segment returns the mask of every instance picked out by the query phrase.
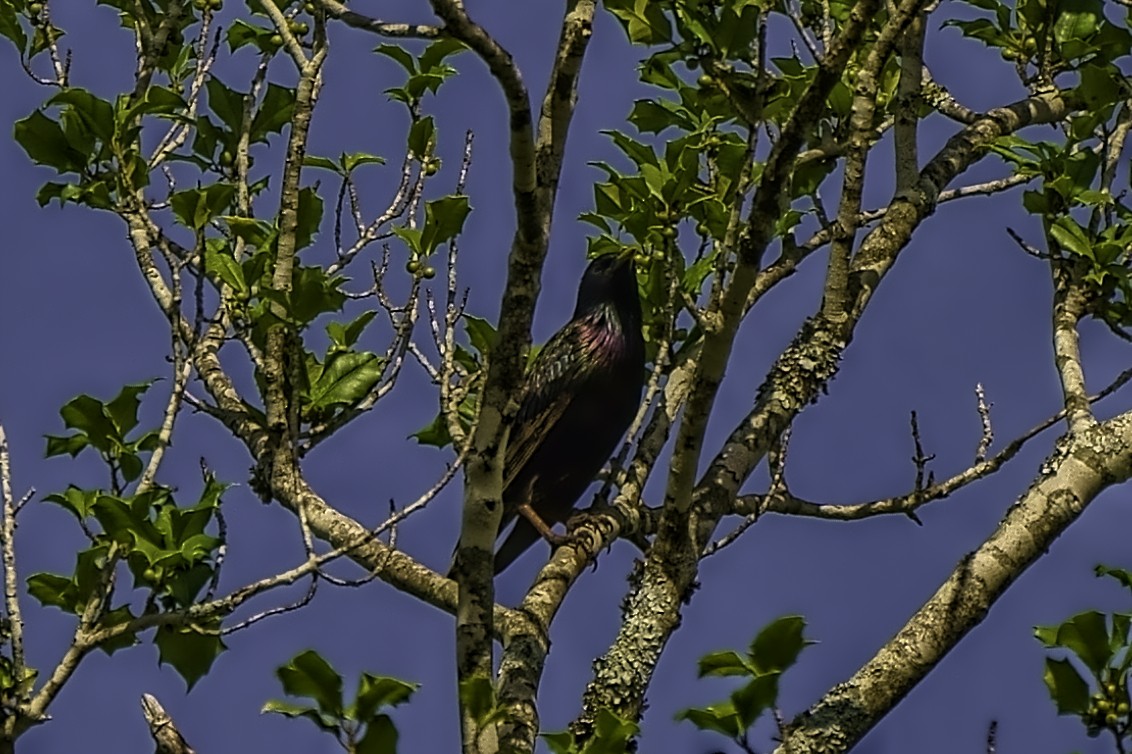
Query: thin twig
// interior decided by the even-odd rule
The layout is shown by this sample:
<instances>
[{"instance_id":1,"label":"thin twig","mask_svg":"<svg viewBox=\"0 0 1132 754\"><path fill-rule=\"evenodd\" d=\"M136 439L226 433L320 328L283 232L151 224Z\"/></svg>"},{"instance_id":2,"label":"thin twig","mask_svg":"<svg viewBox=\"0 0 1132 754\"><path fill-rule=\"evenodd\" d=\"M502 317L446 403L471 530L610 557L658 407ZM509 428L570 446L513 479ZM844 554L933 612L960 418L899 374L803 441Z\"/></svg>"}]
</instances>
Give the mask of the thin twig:
<instances>
[{"instance_id":1,"label":"thin twig","mask_svg":"<svg viewBox=\"0 0 1132 754\"><path fill-rule=\"evenodd\" d=\"M8 636L11 649L12 667L11 672L18 686L17 699L23 701L27 695L27 689L24 685L25 663L23 636L23 622L20 601L20 584L16 561L15 535L18 506L12 490L9 446L4 428L0 424L0 496L2 504L3 519L0 523L0 552L3 562L5 602Z\"/></svg>"},{"instance_id":2,"label":"thin twig","mask_svg":"<svg viewBox=\"0 0 1132 754\"><path fill-rule=\"evenodd\" d=\"M990 416L990 404L986 402L984 390L981 383L977 383L975 389L977 404L977 409L980 419L982 432L975 456L975 462L984 461L994 437Z\"/></svg>"}]
</instances>

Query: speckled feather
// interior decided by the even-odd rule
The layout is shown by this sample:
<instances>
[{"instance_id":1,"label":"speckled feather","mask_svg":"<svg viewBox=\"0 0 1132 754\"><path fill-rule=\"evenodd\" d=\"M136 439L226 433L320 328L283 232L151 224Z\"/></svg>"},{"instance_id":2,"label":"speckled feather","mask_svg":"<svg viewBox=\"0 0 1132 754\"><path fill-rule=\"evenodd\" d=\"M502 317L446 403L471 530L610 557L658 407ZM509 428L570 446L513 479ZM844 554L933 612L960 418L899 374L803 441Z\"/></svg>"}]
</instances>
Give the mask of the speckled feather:
<instances>
[{"instance_id":1,"label":"speckled feather","mask_svg":"<svg viewBox=\"0 0 1132 754\"><path fill-rule=\"evenodd\" d=\"M514 519L516 524L496 553L495 570L500 571L541 537L525 517L516 517L515 508L527 501L549 526L567 520L574 505L613 452L639 406L644 358L640 305L632 260L607 256L593 260L583 277L573 318L547 342L534 361L527 376L506 451L504 477L505 512L499 533Z\"/></svg>"}]
</instances>

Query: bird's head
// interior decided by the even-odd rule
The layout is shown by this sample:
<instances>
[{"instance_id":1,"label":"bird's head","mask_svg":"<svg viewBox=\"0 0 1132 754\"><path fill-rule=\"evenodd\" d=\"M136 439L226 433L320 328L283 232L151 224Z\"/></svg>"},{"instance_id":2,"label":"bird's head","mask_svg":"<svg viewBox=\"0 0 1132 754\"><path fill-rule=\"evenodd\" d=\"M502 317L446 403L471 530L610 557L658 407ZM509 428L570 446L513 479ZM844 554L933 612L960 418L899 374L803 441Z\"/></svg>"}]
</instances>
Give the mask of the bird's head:
<instances>
[{"instance_id":1,"label":"bird's head","mask_svg":"<svg viewBox=\"0 0 1132 754\"><path fill-rule=\"evenodd\" d=\"M640 305L632 250L626 250L619 253L602 255L592 260L583 275L579 288L575 314L575 318L596 306L612 304L621 312L638 312L636 317L639 321Z\"/></svg>"}]
</instances>

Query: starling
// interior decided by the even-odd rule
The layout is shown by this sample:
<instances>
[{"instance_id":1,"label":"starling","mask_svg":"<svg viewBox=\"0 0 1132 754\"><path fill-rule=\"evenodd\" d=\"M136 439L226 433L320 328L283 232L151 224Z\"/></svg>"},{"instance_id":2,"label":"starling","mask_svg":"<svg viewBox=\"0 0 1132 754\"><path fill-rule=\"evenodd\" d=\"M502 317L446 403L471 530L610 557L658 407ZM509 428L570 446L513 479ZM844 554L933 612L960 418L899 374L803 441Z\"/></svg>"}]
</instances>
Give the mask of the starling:
<instances>
[{"instance_id":1,"label":"starling","mask_svg":"<svg viewBox=\"0 0 1132 754\"><path fill-rule=\"evenodd\" d=\"M499 534L514 520L514 526L495 554L494 570L497 575L542 536L552 537L549 528L570 518L574 505L613 452L637 411L641 396L644 355L641 308L631 255L602 255L591 262L581 280L573 318L549 340L535 358L521 389L520 405L511 428L504 461L503 513Z\"/></svg>"}]
</instances>

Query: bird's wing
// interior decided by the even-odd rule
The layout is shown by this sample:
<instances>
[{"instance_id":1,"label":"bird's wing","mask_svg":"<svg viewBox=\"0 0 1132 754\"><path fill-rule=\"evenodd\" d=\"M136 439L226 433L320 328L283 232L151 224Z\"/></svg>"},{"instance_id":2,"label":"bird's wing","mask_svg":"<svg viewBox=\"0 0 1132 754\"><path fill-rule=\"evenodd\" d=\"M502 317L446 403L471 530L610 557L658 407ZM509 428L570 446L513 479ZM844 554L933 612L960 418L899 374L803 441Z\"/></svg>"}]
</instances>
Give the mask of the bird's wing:
<instances>
[{"instance_id":1,"label":"bird's wing","mask_svg":"<svg viewBox=\"0 0 1132 754\"><path fill-rule=\"evenodd\" d=\"M584 353L572 322L555 334L539 353L531 367L524 385L520 406L511 429L506 450L504 488L508 486L518 475L547 435L565 412L573 399L578 380L585 371Z\"/></svg>"}]
</instances>

